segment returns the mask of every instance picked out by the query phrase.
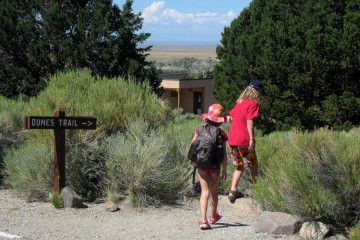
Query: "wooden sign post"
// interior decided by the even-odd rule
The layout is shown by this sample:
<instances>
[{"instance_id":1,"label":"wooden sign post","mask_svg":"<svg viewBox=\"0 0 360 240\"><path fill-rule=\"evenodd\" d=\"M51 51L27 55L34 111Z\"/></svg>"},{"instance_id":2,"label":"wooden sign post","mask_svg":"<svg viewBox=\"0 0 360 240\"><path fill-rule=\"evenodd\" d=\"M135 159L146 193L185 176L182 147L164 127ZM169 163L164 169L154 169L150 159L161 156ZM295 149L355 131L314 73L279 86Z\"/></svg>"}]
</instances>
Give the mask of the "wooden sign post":
<instances>
[{"instance_id":1,"label":"wooden sign post","mask_svg":"<svg viewBox=\"0 0 360 240\"><path fill-rule=\"evenodd\" d=\"M54 117L34 116L24 116L24 129L54 129L54 191L59 193L65 186L65 129L96 129L96 118L92 117L65 117L65 111L59 108L54 111Z\"/></svg>"}]
</instances>

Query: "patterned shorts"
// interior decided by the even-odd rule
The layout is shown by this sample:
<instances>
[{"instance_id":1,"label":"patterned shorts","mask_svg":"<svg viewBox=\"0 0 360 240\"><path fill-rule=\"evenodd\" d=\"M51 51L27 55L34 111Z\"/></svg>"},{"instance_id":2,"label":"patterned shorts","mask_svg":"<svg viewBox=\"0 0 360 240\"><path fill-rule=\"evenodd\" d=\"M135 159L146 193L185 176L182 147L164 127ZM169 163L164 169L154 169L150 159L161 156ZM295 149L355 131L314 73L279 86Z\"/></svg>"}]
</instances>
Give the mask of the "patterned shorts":
<instances>
[{"instance_id":1,"label":"patterned shorts","mask_svg":"<svg viewBox=\"0 0 360 240\"><path fill-rule=\"evenodd\" d=\"M231 156L233 164L236 167L240 166L244 164L245 164L246 168L248 165L249 167L257 164L256 154L257 153L248 151L248 147L250 146L238 145L240 146L229 146Z\"/></svg>"}]
</instances>

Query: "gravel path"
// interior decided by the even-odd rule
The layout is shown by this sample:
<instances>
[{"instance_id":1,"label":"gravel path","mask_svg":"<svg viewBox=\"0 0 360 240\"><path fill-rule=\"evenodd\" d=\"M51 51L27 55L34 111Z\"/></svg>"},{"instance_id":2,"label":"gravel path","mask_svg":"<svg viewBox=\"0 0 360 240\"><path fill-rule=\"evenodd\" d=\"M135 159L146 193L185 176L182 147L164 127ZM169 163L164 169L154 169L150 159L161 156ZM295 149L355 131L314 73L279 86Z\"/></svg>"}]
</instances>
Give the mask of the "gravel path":
<instances>
[{"instance_id":1,"label":"gravel path","mask_svg":"<svg viewBox=\"0 0 360 240\"><path fill-rule=\"evenodd\" d=\"M249 204L250 199L238 199L235 204L230 204L225 196L219 196L219 209L223 212L223 217L217 224L213 225L213 230L201 231L198 225L200 216L198 199L187 199L175 205L156 208L150 207L139 213L126 201L118 203L120 210L115 212L106 212L103 204L87 204L88 208L76 209L64 208L57 210L49 203L35 202L27 203L22 199L15 197L11 189L0 190L0 239L47 239L51 240L62 239L104 239L108 240L115 239L169 239L173 240L180 239L224 239L228 240L235 239L240 240L277 239L297 240L301 239L298 234L281 236L255 233L254 229L260 213L251 208Z\"/></svg>"}]
</instances>

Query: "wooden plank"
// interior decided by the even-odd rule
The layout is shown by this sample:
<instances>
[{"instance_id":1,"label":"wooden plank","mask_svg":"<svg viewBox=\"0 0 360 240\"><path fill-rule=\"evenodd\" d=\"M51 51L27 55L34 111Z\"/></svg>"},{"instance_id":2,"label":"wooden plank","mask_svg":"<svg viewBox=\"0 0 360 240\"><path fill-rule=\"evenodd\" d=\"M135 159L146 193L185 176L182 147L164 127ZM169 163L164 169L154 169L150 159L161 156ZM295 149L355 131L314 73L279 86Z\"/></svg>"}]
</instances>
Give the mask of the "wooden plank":
<instances>
[{"instance_id":1,"label":"wooden plank","mask_svg":"<svg viewBox=\"0 0 360 240\"><path fill-rule=\"evenodd\" d=\"M35 116L26 116L24 119L24 125L25 129L87 129L92 130L96 129L96 125L97 119L93 117L57 117Z\"/></svg>"},{"instance_id":2,"label":"wooden plank","mask_svg":"<svg viewBox=\"0 0 360 240\"><path fill-rule=\"evenodd\" d=\"M61 128L57 129L54 129L54 191L61 194L61 190L65 187L65 129L59 129ZM65 111L59 108L54 111L54 116L59 118L61 117L65 117Z\"/></svg>"},{"instance_id":3,"label":"wooden plank","mask_svg":"<svg viewBox=\"0 0 360 240\"><path fill-rule=\"evenodd\" d=\"M93 117L84 116L78 117L65 117L65 111L59 108L54 111L54 116L24 116L24 129L54 129L54 191L60 193L65 186L65 129L96 129L96 123L97 119Z\"/></svg>"}]
</instances>

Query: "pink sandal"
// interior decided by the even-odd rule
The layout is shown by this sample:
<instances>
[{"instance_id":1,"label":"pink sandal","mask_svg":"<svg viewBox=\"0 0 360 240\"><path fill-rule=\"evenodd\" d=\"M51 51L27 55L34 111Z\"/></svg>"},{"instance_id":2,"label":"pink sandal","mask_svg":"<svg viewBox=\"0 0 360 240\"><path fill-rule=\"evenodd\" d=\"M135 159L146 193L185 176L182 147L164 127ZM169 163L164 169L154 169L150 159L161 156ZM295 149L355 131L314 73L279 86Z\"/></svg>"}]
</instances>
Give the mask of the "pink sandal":
<instances>
[{"instance_id":1,"label":"pink sandal","mask_svg":"<svg viewBox=\"0 0 360 240\"><path fill-rule=\"evenodd\" d=\"M209 218L209 222L210 224L214 224L222 218L222 214L220 210L217 210L216 212L216 216L214 219L211 215Z\"/></svg>"},{"instance_id":2,"label":"pink sandal","mask_svg":"<svg viewBox=\"0 0 360 240\"><path fill-rule=\"evenodd\" d=\"M199 225L202 231L203 230L211 229L211 227L208 222L209 221L199 221Z\"/></svg>"}]
</instances>

